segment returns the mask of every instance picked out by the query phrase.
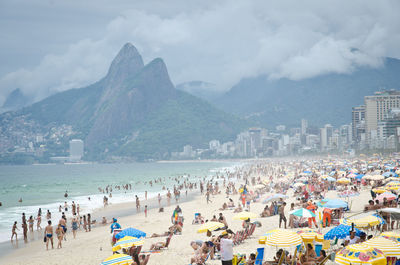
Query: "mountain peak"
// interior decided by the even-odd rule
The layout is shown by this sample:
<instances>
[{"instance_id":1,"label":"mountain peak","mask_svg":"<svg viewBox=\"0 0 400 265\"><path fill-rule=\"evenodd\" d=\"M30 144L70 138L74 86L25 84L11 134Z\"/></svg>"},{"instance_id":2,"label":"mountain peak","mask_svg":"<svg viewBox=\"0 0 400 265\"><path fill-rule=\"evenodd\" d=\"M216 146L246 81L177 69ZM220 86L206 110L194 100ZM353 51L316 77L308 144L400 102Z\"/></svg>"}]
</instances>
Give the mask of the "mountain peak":
<instances>
[{"instance_id":1,"label":"mountain peak","mask_svg":"<svg viewBox=\"0 0 400 265\"><path fill-rule=\"evenodd\" d=\"M108 72L107 77L113 79L117 77L121 77L124 78L135 74L139 71L144 67L143 59L137 50L135 46L130 43L126 43L121 49L117 55L113 60L110 67Z\"/></svg>"}]
</instances>

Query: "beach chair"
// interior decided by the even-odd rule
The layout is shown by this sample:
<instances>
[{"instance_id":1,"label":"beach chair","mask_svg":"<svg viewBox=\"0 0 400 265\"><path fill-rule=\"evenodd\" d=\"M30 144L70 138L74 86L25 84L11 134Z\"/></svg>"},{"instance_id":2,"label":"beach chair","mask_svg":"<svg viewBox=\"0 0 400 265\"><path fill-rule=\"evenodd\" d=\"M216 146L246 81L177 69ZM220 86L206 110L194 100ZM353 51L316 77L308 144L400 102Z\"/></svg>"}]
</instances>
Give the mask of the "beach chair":
<instances>
[{"instance_id":1,"label":"beach chair","mask_svg":"<svg viewBox=\"0 0 400 265\"><path fill-rule=\"evenodd\" d=\"M242 243L244 241L245 237L245 232L243 229L241 232L240 230L239 243Z\"/></svg>"},{"instance_id":2,"label":"beach chair","mask_svg":"<svg viewBox=\"0 0 400 265\"><path fill-rule=\"evenodd\" d=\"M330 255L328 255L319 263L318 264L318 265L322 265L326 264L329 259Z\"/></svg>"},{"instance_id":3,"label":"beach chair","mask_svg":"<svg viewBox=\"0 0 400 265\"><path fill-rule=\"evenodd\" d=\"M235 245L238 245L240 243L238 242L239 236L239 232L238 230L234 236L233 241L234 246Z\"/></svg>"},{"instance_id":4,"label":"beach chair","mask_svg":"<svg viewBox=\"0 0 400 265\"><path fill-rule=\"evenodd\" d=\"M249 237L250 238L254 232L256 227L256 224L252 224L249 230L248 238Z\"/></svg>"},{"instance_id":5,"label":"beach chair","mask_svg":"<svg viewBox=\"0 0 400 265\"><path fill-rule=\"evenodd\" d=\"M264 248L257 248L256 259L254 264L257 265L262 265L264 256Z\"/></svg>"}]
</instances>

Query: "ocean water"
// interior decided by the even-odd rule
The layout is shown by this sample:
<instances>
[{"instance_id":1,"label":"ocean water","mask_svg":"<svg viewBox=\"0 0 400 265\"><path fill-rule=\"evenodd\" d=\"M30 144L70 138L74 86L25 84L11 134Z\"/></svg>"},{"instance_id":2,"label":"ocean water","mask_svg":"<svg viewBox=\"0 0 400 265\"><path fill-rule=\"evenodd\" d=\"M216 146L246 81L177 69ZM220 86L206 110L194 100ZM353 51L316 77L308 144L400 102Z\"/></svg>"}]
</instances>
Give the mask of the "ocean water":
<instances>
[{"instance_id":1,"label":"ocean water","mask_svg":"<svg viewBox=\"0 0 400 265\"><path fill-rule=\"evenodd\" d=\"M0 201L2 205L0 209L0 242L9 241L11 234L11 228L14 221L18 221L19 237L21 233L21 216L24 211L28 220L31 215L36 218L39 208L42 208L42 228L47 223L46 214L48 208L52 214L53 223L58 221L61 215L58 209L59 205L63 206L66 200L69 206L69 211L67 215L71 215L71 205L72 201L80 205L81 214L89 212L94 209L103 207L103 194L97 188L104 188L108 185L123 185L128 183L132 185L132 190L126 191L113 189L112 196L108 201L112 204L135 201L135 195L144 200L144 192L148 191L148 198L156 197L158 193L164 194L167 192L162 190L163 185L170 188L175 184L174 178L181 176L188 179L198 181L198 177L211 176L218 172L223 172L227 170L232 170L241 164L226 162L174 162L172 163L142 163L120 164L84 164L50 165L8 166L0 166ZM151 185L144 183L159 177L166 179L162 182ZM68 190L68 198L64 198L64 193ZM22 203L17 201L22 198ZM36 229L36 221L33 229Z\"/></svg>"}]
</instances>

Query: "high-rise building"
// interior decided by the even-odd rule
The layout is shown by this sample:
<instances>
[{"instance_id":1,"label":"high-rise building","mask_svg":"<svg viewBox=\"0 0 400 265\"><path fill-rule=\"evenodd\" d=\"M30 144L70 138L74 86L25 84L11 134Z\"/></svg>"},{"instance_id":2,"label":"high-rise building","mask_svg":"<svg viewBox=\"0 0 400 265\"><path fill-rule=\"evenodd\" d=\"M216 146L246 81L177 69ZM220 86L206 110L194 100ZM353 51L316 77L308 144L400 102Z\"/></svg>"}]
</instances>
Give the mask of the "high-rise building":
<instances>
[{"instance_id":1,"label":"high-rise building","mask_svg":"<svg viewBox=\"0 0 400 265\"><path fill-rule=\"evenodd\" d=\"M73 139L69 142L70 158L72 160L77 161L81 160L84 154L84 143L82 140L78 139Z\"/></svg>"},{"instance_id":2,"label":"high-rise building","mask_svg":"<svg viewBox=\"0 0 400 265\"><path fill-rule=\"evenodd\" d=\"M301 122L301 134L304 135L307 133L308 123L309 122L305 119L302 119Z\"/></svg>"},{"instance_id":3,"label":"high-rise building","mask_svg":"<svg viewBox=\"0 0 400 265\"><path fill-rule=\"evenodd\" d=\"M364 96L365 106L365 112L366 130L367 138L371 139L372 137L371 132L374 131L372 134L376 134L376 130L378 129L378 122L384 120L388 112L389 111L394 108L400 108L400 91L392 90L377 92L372 96Z\"/></svg>"},{"instance_id":4,"label":"high-rise building","mask_svg":"<svg viewBox=\"0 0 400 265\"><path fill-rule=\"evenodd\" d=\"M363 124L364 124L365 116L365 105L363 105L361 106L353 107L352 110L352 139L354 142L358 142L360 141L360 137L358 128L360 128L362 123Z\"/></svg>"}]
</instances>

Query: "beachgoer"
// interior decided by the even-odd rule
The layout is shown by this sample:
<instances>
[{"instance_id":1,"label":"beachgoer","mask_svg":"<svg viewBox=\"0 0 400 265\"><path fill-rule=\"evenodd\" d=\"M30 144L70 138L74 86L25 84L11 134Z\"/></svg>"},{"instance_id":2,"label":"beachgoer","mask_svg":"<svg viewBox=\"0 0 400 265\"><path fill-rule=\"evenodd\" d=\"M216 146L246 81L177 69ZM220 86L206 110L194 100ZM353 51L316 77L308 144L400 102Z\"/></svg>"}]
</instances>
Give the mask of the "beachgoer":
<instances>
[{"instance_id":1,"label":"beachgoer","mask_svg":"<svg viewBox=\"0 0 400 265\"><path fill-rule=\"evenodd\" d=\"M220 236L220 253L221 257L222 265L232 265L233 255L233 242L231 238L230 240L231 235L228 235L228 232L224 230Z\"/></svg>"},{"instance_id":2,"label":"beachgoer","mask_svg":"<svg viewBox=\"0 0 400 265\"><path fill-rule=\"evenodd\" d=\"M28 219L29 227L29 231L32 232L33 232L34 221L33 216L30 216L29 221Z\"/></svg>"},{"instance_id":3,"label":"beachgoer","mask_svg":"<svg viewBox=\"0 0 400 265\"><path fill-rule=\"evenodd\" d=\"M92 222L91 218L91 214L89 213L88 212L87 217L88 230L90 233L91 229Z\"/></svg>"},{"instance_id":4,"label":"beachgoer","mask_svg":"<svg viewBox=\"0 0 400 265\"><path fill-rule=\"evenodd\" d=\"M17 228L17 221L15 221L12 227L12 231L11 242L13 239L14 234L16 238L17 241L17 235L16 230L20 230Z\"/></svg>"},{"instance_id":5,"label":"beachgoer","mask_svg":"<svg viewBox=\"0 0 400 265\"><path fill-rule=\"evenodd\" d=\"M50 240L52 248L54 248L53 243L53 228L51 224L51 221L48 221L48 224L45 229L44 232L46 240L46 250L48 250L48 245Z\"/></svg>"},{"instance_id":6,"label":"beachgoer","mask_svg":"<svg viewBox=\"0 0 400 265\"><path fill-rule=\"evenodd\" d=\"M145 205L144 214L145 212L145 218L147 218L147 205Z\"/></svg>"},{"instance_id":7,"label":"beachgoer","mask_svg":"<svg viewBox=\"0 0 400 265\"><path fill-rule=\"evenodd\" d=\"M72 228L73 236L74 240L76 237L76 233L78 229L78 221L76 217L77 216L74 216L71 223L72 223Z\"/></svg>"},{"instance_id":8,"label":"beachgoer","mask_svg":"<svg viewBox=\"0 0 400 265\"><path fill-rule=\"evenodd\" d=\"M111 233L113 233L114 229L121 229L121 226L118 222L117 224L117 219L115 218L113 218L113 222L110 227L111 229Z\"/></svg>"},{"instance_id":9,"label":"beachgoer","mask_svg":"<svg viewBox=\"0 0 400 265\"><path fill-rule=\"evenodd\" d=\"M23 222L22 225L23 231L24 241L27 241L27 235L28 227L26 222Z\"/></svg>"},{"instance_id":10,"label":"beachgoer","mask_svg":"<svg viewBox=\"0 0 400 265\"><path fill-rule=\"evenodd\" d=\"M88 233L87 226L88 225L87 222L86 215L83 215L83 227L86 233L87 231Z\"/></svg>"},{"instance_id":11,"label":"beachgoer","mask_svg":"<svg viewBox=\"0 0 400 265\"><path fill-rule=\"evenodd\" d=\"M58 240L57 248L62 248L62 242L64 235L64 230L62 226L60 225L62 224L58 224L58 225L55 232L56 232Z\"/></svg>"},{"instance_id":12,"label":"beachgoer","mask_svg":"<svg viewBox=\"0 0 400 265\"><path fill-rule=\"evenodd\" d=\"M66 240L66 235L67 229L66 218L64 216L60 219L59 223L61 226L64 232L63 237L64 235L64 240Z\"/></svg>"},{"instance_id":13,"label":"beachgoer","mask_svg":"<svg viewBox=\"0 0 400 265\"><path fill-rule=\"evenodd\" d=\"M281 228L281 224L283 220L284 224L285 229L287 228L286 225L287 220L285 216L285 211L284 211L286 204L286 202L282 202L284 203L279 207L278 211L279 213L279 228Z\"/></svg>"},{"instance_id":14,"label":"beachgoer","mask_svg":"<svg viewBox=\"0 0 400 265\"><path fill-rule=\"evenodd\" d=\"M39 214L38 212L38 215L36 219L37 221L37 230L42 229L41 224L41 210Z\"/></svg>"}]
</instances>

